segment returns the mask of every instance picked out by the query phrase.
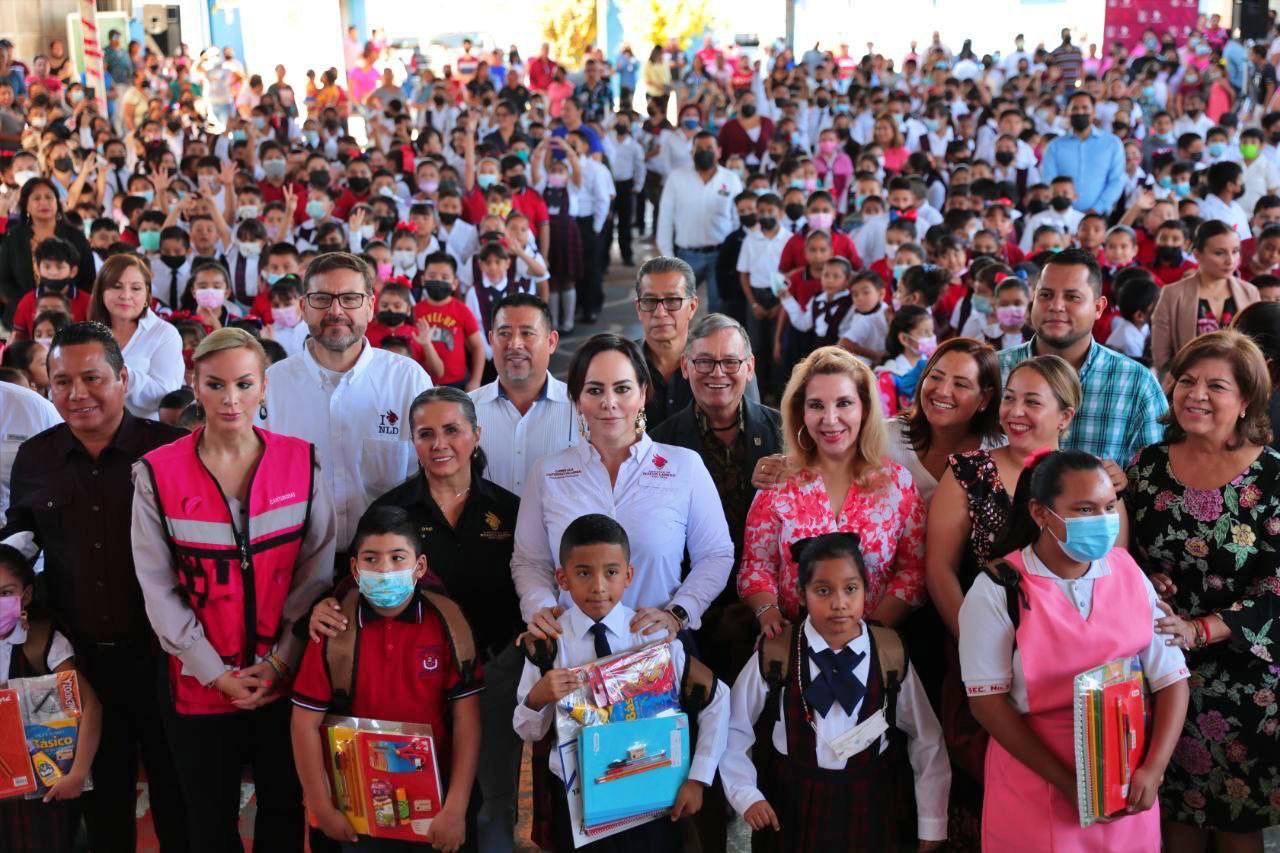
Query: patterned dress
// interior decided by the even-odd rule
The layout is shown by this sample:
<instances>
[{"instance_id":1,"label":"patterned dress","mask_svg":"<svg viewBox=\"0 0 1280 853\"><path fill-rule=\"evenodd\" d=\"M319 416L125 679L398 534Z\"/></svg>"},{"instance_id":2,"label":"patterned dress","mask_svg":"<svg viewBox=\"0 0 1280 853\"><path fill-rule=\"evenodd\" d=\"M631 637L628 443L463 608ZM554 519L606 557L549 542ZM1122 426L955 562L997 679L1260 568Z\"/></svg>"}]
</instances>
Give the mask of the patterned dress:
<instances>
[{"instance_id":1,"label":"patterned dress","mask_svg":"<svg viewBox=\"0 0 1280 853\"><path fill-rule=\"evenodd\" d=\"M1169 445L1162 443L1142 449L1128 470L1132 552L1148 573L1166 572L1178 588L1172 604L1178 612L1195 616L1217 613L1231 629L1233 639L1186 653L1192 692L1185 725L1159 794L1165 818L1229 832L1252 832L1280 823L1280 719L1276 697L1280 689L1280 493L1280 454L1268 447L1246 470L1221 489L1198 490L1178 483L1169 465Z\"/></svg>"}]
</instances>

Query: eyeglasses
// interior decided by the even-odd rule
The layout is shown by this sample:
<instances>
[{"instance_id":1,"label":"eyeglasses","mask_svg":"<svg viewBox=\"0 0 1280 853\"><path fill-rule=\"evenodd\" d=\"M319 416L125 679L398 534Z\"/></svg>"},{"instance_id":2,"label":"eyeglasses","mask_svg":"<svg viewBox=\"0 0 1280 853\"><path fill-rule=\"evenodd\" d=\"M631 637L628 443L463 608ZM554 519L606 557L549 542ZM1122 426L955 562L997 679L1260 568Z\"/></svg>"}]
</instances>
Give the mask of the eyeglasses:
<instances>
[{"instance_id":1,"label":"eyeglasses","mask_svg":"<svg viewBox=\"0 0 1280 853\"><path fill-rule=\"evenodd\" d=\"M361 308L369 294L361 292L346 292L338 294L323 292L307 293L305 298L309 307L318 310L328 310L336 298L341 308L351 310Z\"/></svg>"},{"instance_id":2,"label":"eyeglasses","mask_svg":"<svg viewBox=\"0 0 1280 853\"><path fill-rule=\"evenodd\" d=\"M707 357L694 358L692 363L696 372L701 375L708 375L714 372L718 365L723 371L725 375L737 375L745 360L736 358L714 359Z\"/></svg>"},{"instance_id":3,"label":"eyeglasses","mask_svg":"<svg viewBox=\"0 0 1280 853\"><path fill-rule=\"evenodd\" d=\"M647 313L655 312L660 303L668 313L673 313L681 308L684 302L691 299L691 297L676 296L660 297L645 296L635 299L640 311Z\"/></svg>"}]
</instances>

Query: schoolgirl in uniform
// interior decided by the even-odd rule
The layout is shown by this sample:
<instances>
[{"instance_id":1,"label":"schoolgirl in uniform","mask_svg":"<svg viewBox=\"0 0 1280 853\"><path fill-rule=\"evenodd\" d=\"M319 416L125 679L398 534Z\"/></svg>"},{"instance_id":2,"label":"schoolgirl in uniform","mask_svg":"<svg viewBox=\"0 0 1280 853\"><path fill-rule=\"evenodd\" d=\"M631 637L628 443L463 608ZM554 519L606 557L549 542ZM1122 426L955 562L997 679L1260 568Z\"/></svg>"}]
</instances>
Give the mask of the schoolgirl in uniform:
<instances>
[{"instance_id":1,"label":"schoolgirl in uniform","mask_svg":"<svg viewBox=\"0 0 1280 853\"><path fill-rule=\"evenodd\" d=\"M950 770L941 730L918 678L907 662L899 634L862 620L868 578L856 534L832 532L793 544L807 617L799 624L766 641L743 669L732 688L728 742L720 769L728 800L754 830L753 850L805 851L883 851L936 849L946 838Z\"/></svg>"}]
</instances>

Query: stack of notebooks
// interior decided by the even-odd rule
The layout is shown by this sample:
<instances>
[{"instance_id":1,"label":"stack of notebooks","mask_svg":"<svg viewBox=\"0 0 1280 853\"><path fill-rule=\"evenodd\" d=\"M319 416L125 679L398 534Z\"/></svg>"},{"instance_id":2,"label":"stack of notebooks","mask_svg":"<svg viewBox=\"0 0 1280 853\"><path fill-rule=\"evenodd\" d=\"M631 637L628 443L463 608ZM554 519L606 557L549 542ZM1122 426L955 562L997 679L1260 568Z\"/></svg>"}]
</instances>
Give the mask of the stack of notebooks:
<instances>
[{"instance_id":1,"label":"stack of notebooks","mask_svg":"<svg viewBox=\"0 0 1280 853\"><path fill-rule=\"evenodd\" d=\"M673 807L679 788L688 777L691 756L688 717L680 711L677 681L669 643L660 643L616 654L573 669L581 686L556 704L557 749L572 821L575 845L579 847L663 816Z\"/></svg>"},{"instance_id":2,"label":"stack of notebooks","mask_svg":"<svg viewBox=\"0 0 1280 853\"><path fill-rule=\"evenodd\" d=\"M430 725L399 723L348 717L328 717L323 726L327 757L326 765L334 805L345 814L353 829L362 836L423 842L433 818L441 809L444 793L439 774L436 749Z\"/></svg>"},{"instance_id":3,"label":"stack of notebooks","mask_svg":"<svg viewBox=\"0 0 1280 853\"><path fill-rule=\"evenodd\" d=\"M1080 825L1087 827L1102 817L1108 817L1124 811L1127 806L1131 776L1144 758L1147 739L1147 726L1144 678L1139 660L1135 657L1113 661L1077 675L1074 681L1074 731Z\"/></svg>"},{"instance_id":4,"label":"stack of notebooks","mask_svg":"<svg viewBox=\"0 0 1280 853\"><path fill-rule=\"evenodd\" d=\"M70 769L73 763L79 738L79 723L83 710L76 672L68 671L30 678L11 679L0 693L0 798L23 797L30 799L42 798ZM93 784L87 780L83 790L90 790Z\"/></svg>"}]
</instances>

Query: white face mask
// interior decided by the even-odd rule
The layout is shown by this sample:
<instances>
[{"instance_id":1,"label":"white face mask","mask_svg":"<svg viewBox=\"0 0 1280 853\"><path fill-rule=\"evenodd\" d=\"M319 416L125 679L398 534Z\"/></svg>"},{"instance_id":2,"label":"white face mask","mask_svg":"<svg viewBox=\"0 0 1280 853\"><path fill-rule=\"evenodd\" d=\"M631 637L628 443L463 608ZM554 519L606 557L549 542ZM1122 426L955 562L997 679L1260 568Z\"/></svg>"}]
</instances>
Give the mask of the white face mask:
<instances>
[{"instance_id":1,"label":"white face mask","mask_svg":"<svg viewBox=\"0 0 1280 853\"><path fill-rule=\"evenodd\" d=\"M53 338L51 337L35 337L34 339L36 343L43 345L47 350L51 345Z\"/></svg>"},{"instance_id":2,"label":"white face mask","mask_svg":"<svg viewBox=\"0 0 1280 853\"><path fill-rule=\"evenodd\" d=\"M255 242L238 242L237 247L238 253L243 257L252 259L260 256L262 249L262 245Z\"/></svg>"},{"instance_id":3,"label":"white face mask","mask_svg":"<svg viewBox=\"0 0 1280 853\"><path fill-rule=\"evenodd\" d=\"M39 172L25 170L14 173L14 178L18 187L21 188L29 181L39 176Z\"/></svg>"},{"instance_id":4,"label":"white face mask","mask_svg":"<svg viewBox=\"0 0 1280 853\"><path fill-rule=\"evenodd\" d=\"M407 270L415 268L416 264L416 253L412 250L396 250L392 253L394 265L398 268Z\"/></svg>"}]
</instances>

